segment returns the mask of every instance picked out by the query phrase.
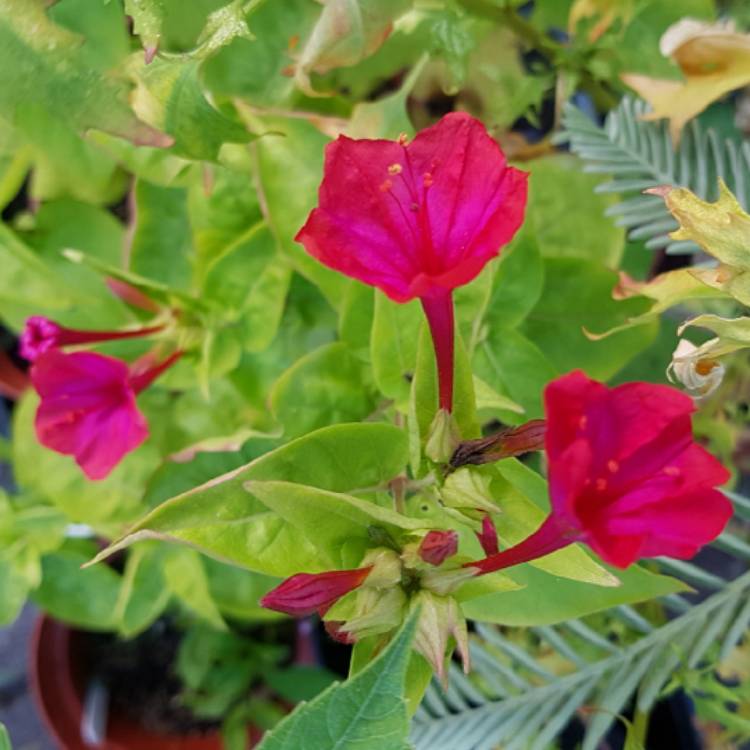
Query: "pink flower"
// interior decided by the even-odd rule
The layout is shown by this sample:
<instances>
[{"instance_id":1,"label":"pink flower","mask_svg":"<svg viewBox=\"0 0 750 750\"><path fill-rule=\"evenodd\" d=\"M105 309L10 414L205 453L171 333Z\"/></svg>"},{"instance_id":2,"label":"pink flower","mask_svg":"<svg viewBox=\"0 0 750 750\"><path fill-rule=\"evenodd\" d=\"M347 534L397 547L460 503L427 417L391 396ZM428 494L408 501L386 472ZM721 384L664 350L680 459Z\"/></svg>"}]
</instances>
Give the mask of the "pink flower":
<instances>
[{"instance_id":1,"label":"pink flower","mask_svg":"<svg viewBox=\"0 0 750 750\"><path fill-rule=\"evenodd\" d=\"M719 535L732 515L732 504L715 488L727 482L730 475L722 465L692 438L691 415L695 408L692 399L672 387L633 382L610 389L577 371L551 382L545 393L547 423L546 446L552 512L539 529L518 545L468 565L479 568L482 574L540 557L576 541L587 543L607 562L622 569L641 558L663 555L683 559L693 557L699 548Z\"/></svg>"},{"instance_id":2,"label":"pink flower","mask_svg":"<svg viewBox=\"0 0 750 750\"><path fill-rule=\"evenodd\" d=\"M319 202L296 237L311 255L330 267L367 284L376 286L397 303L420 298L431 328L440 378L440 406L450 412L452 404L453 346L454 330L451 290L471 281L514 235L523 221L527 191L527 174L507 165L502 151L480 122L465 113L450 113L437 124L420 132L409 145L405 140L355 140L342 136L327 146L324 176L319 192Z\"/></svg>"},{"instance_id":3,"label":"pink flower","mask_svg":"<svg viewBox=\"0 0 750 750\"><path fill-rule=\"evenodd\" d=\"M420 558L431 565L438 566L442 564L444 560L456 554L458 547L458 535L456 531L452 531L432 530L427 533L420 544L418 551Z\"/></svg>"},{"instance_id":4,"label":"pink flower","mask_svg":"<svg viewBox=\"0 0 750 750\"><path fill-rule=\"evenodd\" d=\"M66 328L43 316L33 316L28 318L20 338L20 354L26 360L33 362L44 353L52 349L67 346L146 336L157 332L163 329L162 325L131 330L119 331L88 331Z\"/></svg>"},{"instance_id":5,"label":"pink flower","mask_svg":"<svg viewBox=\"0 0 750 750\"><path fill-rule=\"evenodd\" d=\"M290 577L264 596L260 602L261 606L298 617L309 615L317 612L322 615L340 598L361 585L372 569L368 566L356 569L332 571L316 574L299 573Z\"/></svg>"},{"instance_id":6,"label":"pink flower","mask_svg":"<svg viewBox=\"0 0 750 750\"><path fill-rule=\"evenodd\" d=\"M93 480L105 478L125 455L140 445L148 435L147 422L136 406L135 397L182 354L177 352L160 364L152 367L130 369L126 363L114 358L91 352L64 353L56 349L50 349L38 357L31 370L32 383L41 398L35 421L36 433L41 444L60 453L73 456L86 475Z\"/></svg>"}]
</instances>

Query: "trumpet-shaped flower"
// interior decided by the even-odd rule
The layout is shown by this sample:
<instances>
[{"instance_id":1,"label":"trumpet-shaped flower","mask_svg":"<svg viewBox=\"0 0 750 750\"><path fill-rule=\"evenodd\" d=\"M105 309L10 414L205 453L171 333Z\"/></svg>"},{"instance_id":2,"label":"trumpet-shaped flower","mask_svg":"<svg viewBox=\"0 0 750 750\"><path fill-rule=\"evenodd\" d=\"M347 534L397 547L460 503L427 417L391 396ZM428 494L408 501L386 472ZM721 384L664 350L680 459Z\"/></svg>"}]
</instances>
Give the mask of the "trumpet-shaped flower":
<instances>
[{"instance_id":1,"label":"trumpet-shaped flower","mask_svg":"<svg viewBox=\"0 0 750 750\"><path fill-rule=\"evenodd\" d=\"M730 479L727 470L693 439L691 423L693 400L671 387L644 383L630 383L610 389L577 371L552 382L545 391L546 418L546 445L552 512L535 533L511 548L466 565L485 573L541 557L573 542L586 542L607 562L623 569L640 558L662 555L688 559L720 533L733 513L731 503L715 488Z\"/></svg>"},{"instance_id":2,"label":"trumpet-shaped flower","mask_svg":"<svg viewBox=\"0 0 750 750\"><path fill-rule=\"evenodd\" d=\"M136 395L145 388L181 355L178 351L159 365L130 369L126 363L114 358L91 352L63 353L55 348L40 355L31 369L31 381L41 399L36 415L35 426L38 439L44 446L63 454L73 456L88 478L95 480L105 478L125 455L140 445L148 437L148 426L136 403Z\"/></svg>"},{"instance_id":3,"label":"trumpet-shaped flower","mask_svg":"<svg viewBox=\"0 0 750 750\"><path fill-rule=\"evenodd\" d=\"M33 316L28 318L20 338L20 355L30 362L35 361L44 353L52 349L70 346L146 336L161 331L163 326L155 326L130 330L114 331L80 330L64 327L52 320L42 316Z\"/></svg>"},{"instance_id":4,"label":"trumpet-shaped flower","mask_svg":"<svg viewBox=\"0 0 750 750\"><path fill-rule=\"evenodd\" d=\"M409 144L403 136L398 141L339 138L326 148L324 176L319 192L319 202L296 237L310 254L331 268L379 289L398 303L420 298L427 316L435 346L440 382L440 406L450 412L452 405L453 349L454 328L451 290L471 281L514 235L523 221L527 193L527 174L508 166L501 150L480 122L465 113L451 113L420 133Z\"/></svg>"}]
</instances>

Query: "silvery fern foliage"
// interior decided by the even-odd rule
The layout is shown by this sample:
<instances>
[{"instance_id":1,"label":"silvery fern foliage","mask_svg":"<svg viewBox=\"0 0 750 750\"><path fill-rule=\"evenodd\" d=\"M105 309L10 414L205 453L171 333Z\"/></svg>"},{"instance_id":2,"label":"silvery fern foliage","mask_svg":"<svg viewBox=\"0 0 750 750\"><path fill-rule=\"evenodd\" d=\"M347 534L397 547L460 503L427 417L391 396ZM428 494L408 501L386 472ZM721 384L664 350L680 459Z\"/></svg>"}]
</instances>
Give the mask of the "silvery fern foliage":
<instances>
[{"instance_id":1,"label":"silvery fern foliage","mask_svg":"<svg viewBox=\"0 0 750 750\"><path fill-rule=\"evenodd\" d=\"M659 196L643 195L643 190L661 185L685 186L705 200L715 200L718 196L718 179L722 178L747 210L750 199L750 143L721 138L713 129L705 129L694 119L683 131L679 144L675 147L664 122L645 121L640 118L648 111L648 104L626 96L615 110L610 111L601 127L586 114L571 103L566 104L562 118L563 130L557 142L569 142L571 150L585 161L584 172L605 174L612 178L596 187L598 193L616 193L623 199L609 208L607 212L619 226L626 227L630 240L643 240L649 249L665 249L668 254L698 252L696 243L671 240L668 234L678 226Z\"/></svg>"},{"instance_id":2,"label":"silvery fern foliage","mask_svg":"<svg viewBox=\"0 0 750 750\"><path fill-rule=\"evenodd\" d=\"M595 750L611 726L633 698L639 711L649 712L675 676L700 672L725 660L746 635L750 624L750 571L730 580L705 571L691 563L664 558L659 560L660 568L708 595L699 603L677 593L661 599L669 618L660 626L628 605L609 610L611 621L631 635L623 647L580 620L530 629L532 648L523 648L496 626L477 624L471 643L473 670L468 678L453 664L448 688L445 692L437 681L431 684L413 720L411 738L416 750L542 750L553 747L558 736L579 711L587 725L582 750ZM733 556L739 570L746 570L750 561L750 545L731 532L725 532L711 545ZM733 495L735 518L750 521L750 500ZM564 665L563 674L553 674L548 664Z\"/></svg>"}]
</instances>

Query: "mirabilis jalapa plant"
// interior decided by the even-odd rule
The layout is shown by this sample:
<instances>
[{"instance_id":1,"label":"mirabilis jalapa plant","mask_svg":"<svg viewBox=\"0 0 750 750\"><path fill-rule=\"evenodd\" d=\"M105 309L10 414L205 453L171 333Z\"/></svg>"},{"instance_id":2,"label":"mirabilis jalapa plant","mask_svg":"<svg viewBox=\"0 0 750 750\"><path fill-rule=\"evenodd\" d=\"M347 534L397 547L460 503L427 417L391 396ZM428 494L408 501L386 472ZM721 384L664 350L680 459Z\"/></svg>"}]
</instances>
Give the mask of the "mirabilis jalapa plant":
<instances>
[{"instance_id":1,"label":"mirabilis jalapa plant","mask_svg":"<svg viewBox=\"0 0 750 750\"><path fill-rule=\"evenodd\" d=\"M457 532L431 530L417 543L399 549L373 548L358 569L292 576L263 598L264 606L297 616L316 612L329 619L329 632L344 640L393 631L416 603L423 607L415 644L442 677L448 637L453 636L468 670L467 629L454 594L470 579L545 556L575 542L586 542L609 564L624 569L638 559L660 555L688 558L720 533L731 516L731 503L715 488L730 479L727 470L692 439L691 414L695 408L690 397L668 387L635 382L611 389L576 371L551 383L545 391L546 425L537 420L513 431L516 438L495 437L495 460L544 447L548 461L552 511L534 534L501 552L491 517L485 514L478 538L486 557L464 561L458 554ZM324 178L319 190L319 204L297 236L308 252L332 268L380 289L398 303L419 297L431 331L438 371L439 408L426 445L427 456L439 464L479 463L470 443L481 443L485 456L493 441L471 441L460 445L453 417L454 346L453 289L472 280L521 226L526 202L526 174L506 165L504 154L478 121L462 113L452 113L408 143L403 135L398 141L338 139L327 147ZM355 590L348 607L331 607Z\"/></svg>"},{"instance_id":2,"label":"mirabilis jalapa plant","mask_svg":"<svg viewBox=\"0 0 750 750\"><path fill-rule=\"evenodd\" d=\"M692 438L693 400L673 388L634 382L610 389L577 371L554 380L544 391L546 421L536 420L489 438L464 440L454 413L455 333L452 292L475 278L519 230L525 213L527 174L507 165L502 151L477 119L453 112L409 141L355 140L342 136L328 146L318 204L296 236L308 252L327 266L381 290L398 304L419 298L432 334L438 378L434 420L424 443L427 478L443 512L439 519L413 518L399 502L394 510L378 507L368 531L369 545L356 566L322 572L298 571L262 598L263 606L295 616L320 613L331 636L349 643L372 638L375 654L414 608L420 611L415 646L443 679L447 660L454 642L469 669L464 600L519 587L500 571L525 562L534 563L579 541L589 546L606 562L623 570L639 559L660 555L687 558L720 533L731 515L731 504L716 488L729 480L728 472ZM175 350L141 376L123 363L89 352L62 353L59 348L115 338L121 333L71 332L30 321L25 340L51 342L38 348L32 379L43 398L37 421L38 438L51 449L74 455L91 479L104 474L146 436L134 402L135 394L180 355L175 339L157 331ZM484 493L460 492L467 467L544 449L548 466L551 512L534 533L501 551L502 517ZM125 425L117 451L108 453L89 437L96 425ZM347 504L360 517L373 502L338 495L327 498ZM267 482L251 479L242 486L255 498L266 503ZM618 585L618 579L584 557L597 571L595 584ZM45 370L45 361L69 366ZM150 336L158 322L140 332Z\"/></svg>"}]
</instances>

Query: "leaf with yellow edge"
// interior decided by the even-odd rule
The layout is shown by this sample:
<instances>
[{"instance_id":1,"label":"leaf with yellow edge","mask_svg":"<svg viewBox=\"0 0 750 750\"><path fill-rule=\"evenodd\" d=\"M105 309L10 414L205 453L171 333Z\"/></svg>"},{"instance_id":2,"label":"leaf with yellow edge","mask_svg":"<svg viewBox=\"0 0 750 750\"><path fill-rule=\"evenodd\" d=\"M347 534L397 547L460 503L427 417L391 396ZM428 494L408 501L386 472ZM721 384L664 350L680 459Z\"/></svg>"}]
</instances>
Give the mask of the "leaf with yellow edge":
<instances>
[{"instance_id":1,"label":"leaf with yellow edge","mask_svg":"<svg viewBox=\"0 0 750 750\"><path fill-rule=\"evenodd\" d=\"M584 20L591 21L587 36L589 41L593 43L600 37L617 21L625 23L631 19L635 9L633 0L575 0L570 9L568 20L568 30L571 34L575 32L579 23Z\"/></svg>"},{"instance_id":2,"label":"leaf with yellow edge","mask_svg":"<svg viewBox=\"0 0 750 750\"><path fill-rule=\"evenodd\" d=\"M661 195L670 211L680 224L680 228L669 235L676 240L689 240L695 242L721 263L718 267L690 269L690 273L698 280L710 287L724 292L746 305L750 305L750 216L744 210L724 182L719 180L719 199L712 203L704 201L685 188L656 188L646 192Z\"/></svg>"},{"instance_id":3,"label":"leaf with yellow edge","mask_svg":"<svg viewBox=\"0 0 750 750\"><path fill-rule=\"evenodd\" d=\"M642 118L647 120L668 119L670 133L674 142L678 141L683 125L721 96L750 83L750 34L737 33L732 22L710 24L693 19L683 19L667 28L660 41L660 50L663 56L671 58L679 67L684 77L683 81L658 79L638 74L623 74L622 79L653 107L653 111Z\"/></svg>"},{"instance_id":4,"label":"leaf with yellow edge","mask_svg":"<svg viewBox=\"0 0 750 750\"><path fill-rule=\"evenodd\" d=\"M723 292L712 285L707 286L705 280L697 274L698 269L684 268L660 274L648 282L641 282L633 279L624 272L620 272L619 282L612 292L614 299L626 299L636 296L642 296L653 300L653 305L648 311L630 319L621 325L601 333L584 331L589 339L598 340L609 336L619 331L628 329L648 321L673 306L689 300L713 298L719 298L725 296Z\"/></svg>"}]
</instances>

